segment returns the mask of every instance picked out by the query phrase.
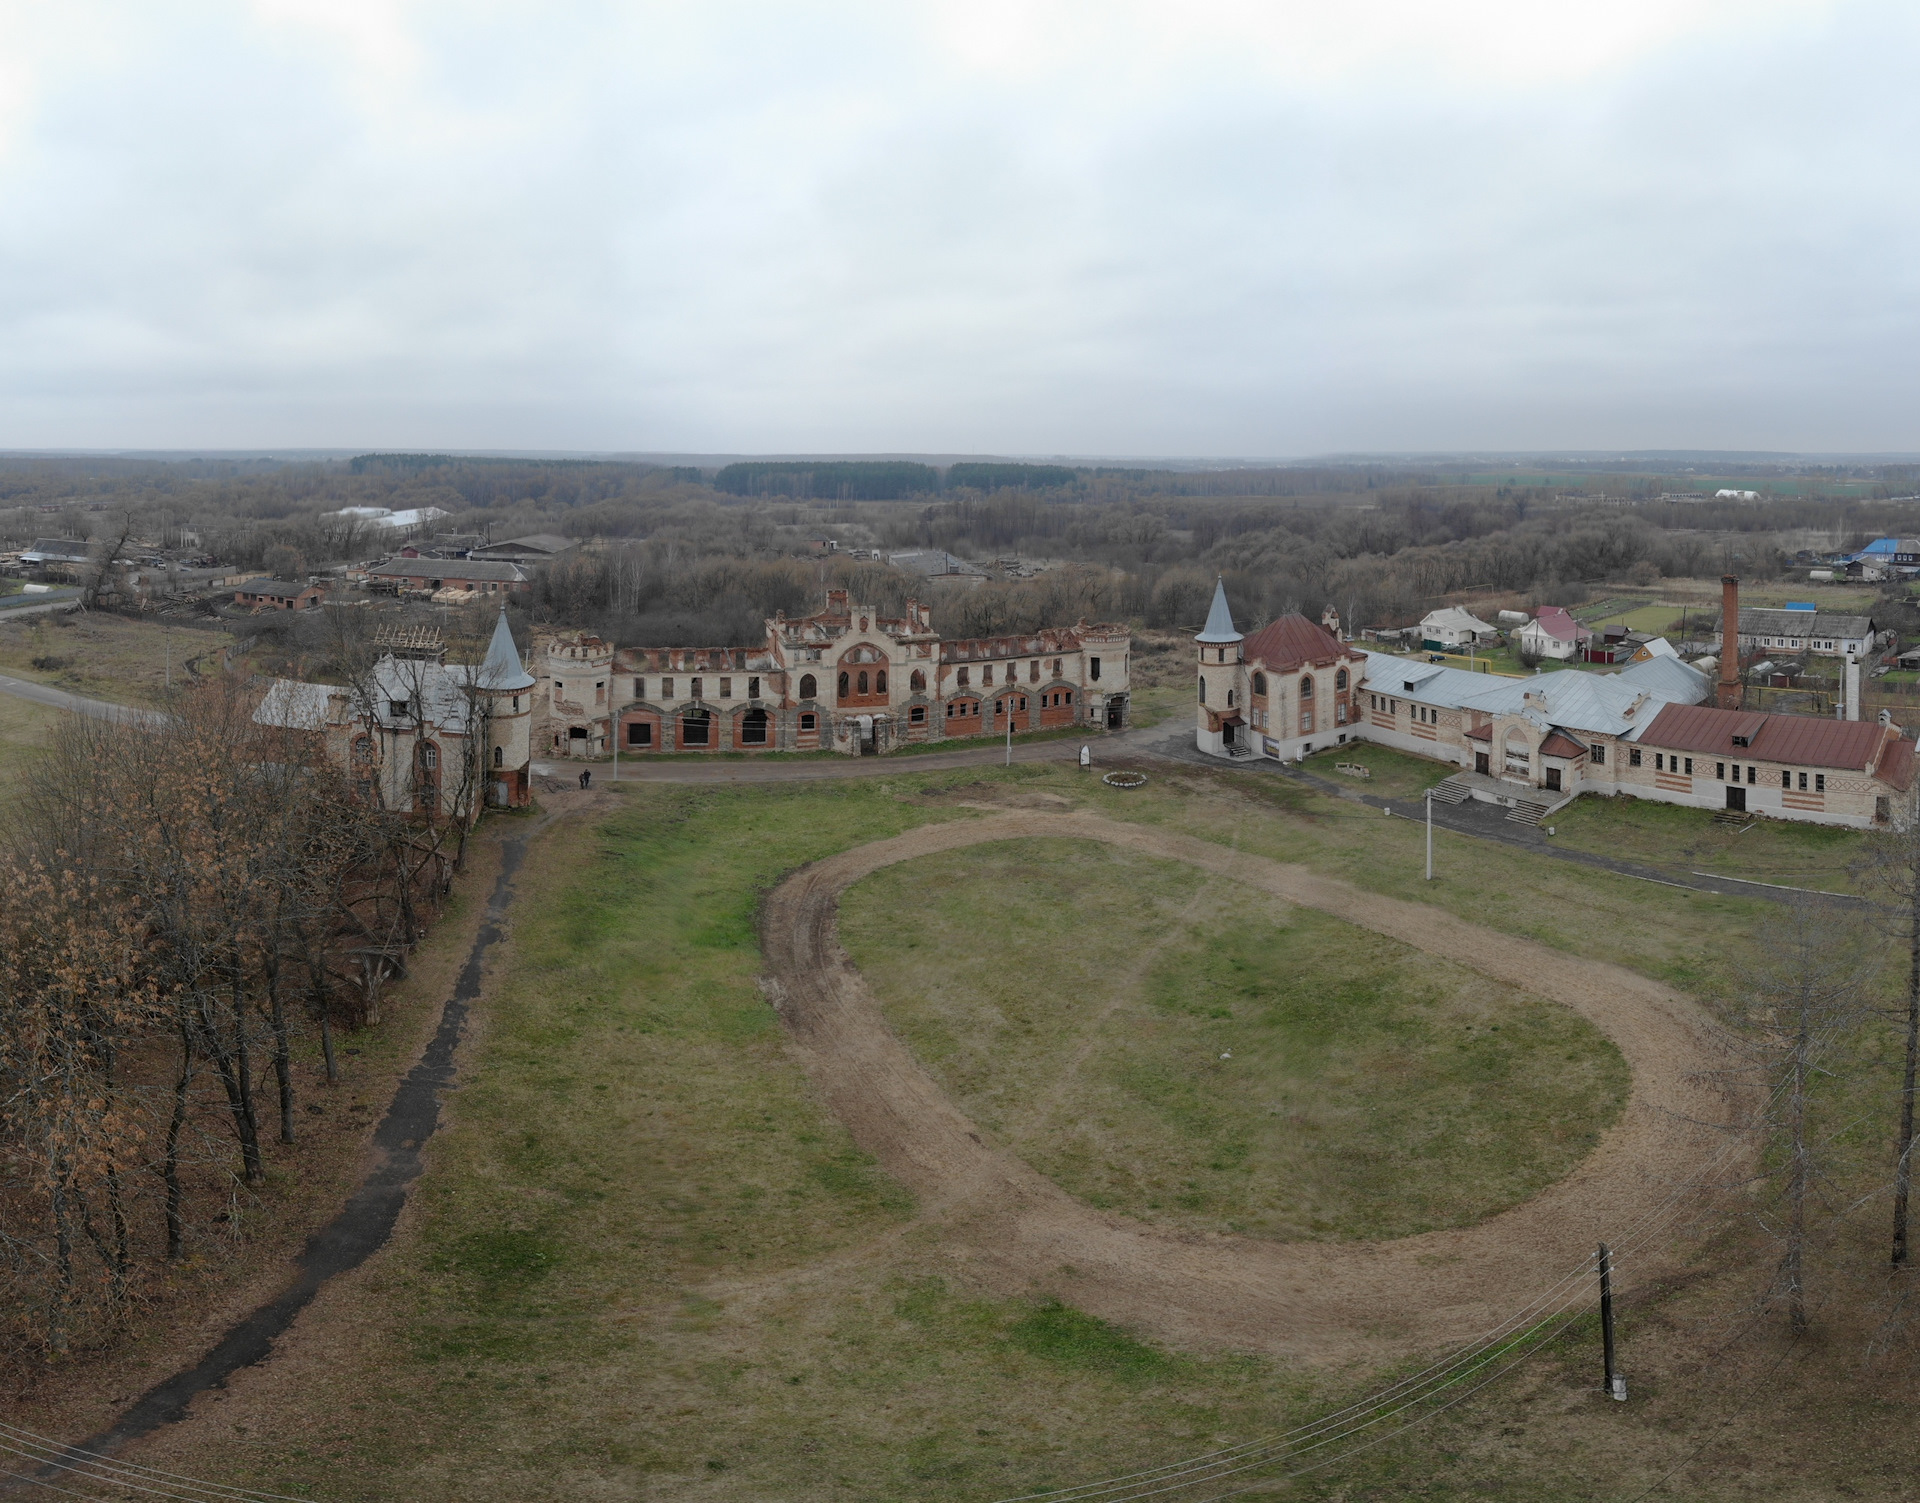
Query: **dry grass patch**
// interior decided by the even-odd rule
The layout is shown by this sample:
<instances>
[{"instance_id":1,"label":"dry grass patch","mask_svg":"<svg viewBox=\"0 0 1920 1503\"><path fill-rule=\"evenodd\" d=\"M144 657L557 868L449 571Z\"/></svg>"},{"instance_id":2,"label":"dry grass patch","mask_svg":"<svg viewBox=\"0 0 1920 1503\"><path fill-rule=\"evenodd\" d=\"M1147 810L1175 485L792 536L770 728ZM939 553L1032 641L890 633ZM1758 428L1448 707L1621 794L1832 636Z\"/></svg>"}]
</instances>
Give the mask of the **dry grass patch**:
<instances>
[{"instance_id":1,"label":"dry grass patch","mask_svg":"<svg viewBox=\"0 0 1920 1503\"><path fill-rule=\"evenodd\" d=\"M86 697L137 705L155 705L162 699L168 676L176 686L186 681L190 661L215 653L233 641L227 632L172 627L94 612L84 614L51 612L24 619L0 620L0 673L49 684Z\"/></svg>"}]
</instances>

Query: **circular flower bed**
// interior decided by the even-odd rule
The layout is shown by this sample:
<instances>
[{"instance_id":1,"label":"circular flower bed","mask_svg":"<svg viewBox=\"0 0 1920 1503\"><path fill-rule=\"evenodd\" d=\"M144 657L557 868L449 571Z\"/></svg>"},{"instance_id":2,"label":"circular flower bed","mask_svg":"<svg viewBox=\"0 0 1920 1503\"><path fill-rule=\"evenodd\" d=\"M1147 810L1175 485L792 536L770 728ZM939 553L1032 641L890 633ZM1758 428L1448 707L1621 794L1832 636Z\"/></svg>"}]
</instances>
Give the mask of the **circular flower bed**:
<instances>
[{"instance_id":1,"label":"circular flower bed","mask_svg":"<svg viewBox=\"0 0 1920 1503\"><path fill-rule=\"evenodd\" d=\"M1122 770L1104 774L1102 781L1109 786L1122 789L1133 789L1143 786L1148 780L1147 775L1141 772Z\"/></svg>"}]
</instances>

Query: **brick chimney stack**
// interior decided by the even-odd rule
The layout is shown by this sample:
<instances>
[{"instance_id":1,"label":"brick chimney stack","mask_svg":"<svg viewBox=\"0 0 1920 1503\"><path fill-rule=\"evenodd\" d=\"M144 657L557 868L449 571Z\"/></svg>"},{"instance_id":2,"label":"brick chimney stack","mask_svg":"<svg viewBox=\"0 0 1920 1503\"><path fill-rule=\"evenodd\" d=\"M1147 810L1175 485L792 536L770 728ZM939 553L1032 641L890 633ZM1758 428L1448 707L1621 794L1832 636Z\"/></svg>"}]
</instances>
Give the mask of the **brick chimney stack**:
<instances>
[{"instance_id":1,"label":"brick chimney stack","mask_svg":"<svg viewBox=\"0 0 1920 1503\"><path fill-rule=\"evenodd\" d=\"M1724 709L1738 709L1743 707L1743 694L1740 678L1738 608L1738 577L1730 574L1722 578L1723 597L1721 647L1716 705Z\"/></svg>"}]
</instances>

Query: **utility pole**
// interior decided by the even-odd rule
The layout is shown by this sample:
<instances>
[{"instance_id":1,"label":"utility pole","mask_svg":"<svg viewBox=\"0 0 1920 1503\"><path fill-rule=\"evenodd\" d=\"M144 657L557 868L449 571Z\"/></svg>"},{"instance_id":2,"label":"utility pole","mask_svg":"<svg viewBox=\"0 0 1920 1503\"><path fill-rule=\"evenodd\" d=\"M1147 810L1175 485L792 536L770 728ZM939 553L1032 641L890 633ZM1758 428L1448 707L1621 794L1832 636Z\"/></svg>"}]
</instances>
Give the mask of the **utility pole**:
<instances>
[{"instance_id":1,"label":"utility pole","mask_svg":"<svg viewBox=\"0 0 1920 1503\"><path fill-rule=\"evenodd\" d=\"M1433 852L1432 793L1430 788L1426 795L1426 880L1430 882L1433 878Z\"/></svg>"},{"instance_id":2,"label":"utility pole","mask_svg":"<svg viewBox=\"0 0 1920 1503\"><path fill-rule=\"evenodd\" d=\"M1598 1251L1601 1319L1603 1340L1603 1356L1606 1392L1614 1400L1624 1402L1627 1398L1626 1382L1623 1375L1617 1370L1611 1275L1611 1255L1606 1243L1600 1243Z\"/></svg>"}]
</instances>

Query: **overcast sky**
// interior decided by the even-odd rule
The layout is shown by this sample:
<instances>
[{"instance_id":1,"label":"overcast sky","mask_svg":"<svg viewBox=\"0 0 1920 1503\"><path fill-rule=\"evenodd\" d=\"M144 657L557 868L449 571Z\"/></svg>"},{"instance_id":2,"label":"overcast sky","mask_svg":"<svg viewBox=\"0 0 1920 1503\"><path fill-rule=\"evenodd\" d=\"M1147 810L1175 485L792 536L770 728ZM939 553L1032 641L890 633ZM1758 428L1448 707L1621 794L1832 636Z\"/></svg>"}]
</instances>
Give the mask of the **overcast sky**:
<instances>
[{"instance_id":1,"label":"overcast sky","mask_svg":"<svg viewBox=\"0 0 1920 1503\"><path fill-rule=\"evenodd\" d=\"M318 0L0 0L0 447L296 446L1280 456L1346 451L1672 447L1920 451L1920 5L1698 0L1310 0L981 0L768 4Z\"/></svg>"}]
</instances>

